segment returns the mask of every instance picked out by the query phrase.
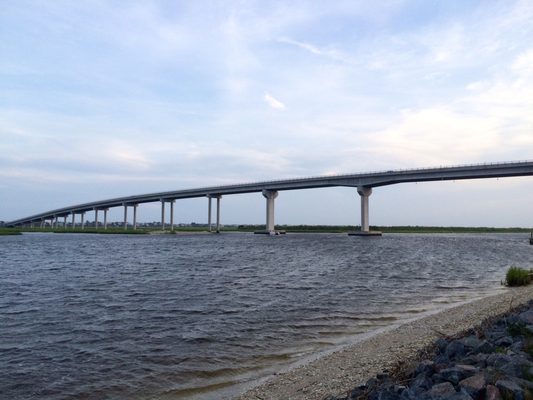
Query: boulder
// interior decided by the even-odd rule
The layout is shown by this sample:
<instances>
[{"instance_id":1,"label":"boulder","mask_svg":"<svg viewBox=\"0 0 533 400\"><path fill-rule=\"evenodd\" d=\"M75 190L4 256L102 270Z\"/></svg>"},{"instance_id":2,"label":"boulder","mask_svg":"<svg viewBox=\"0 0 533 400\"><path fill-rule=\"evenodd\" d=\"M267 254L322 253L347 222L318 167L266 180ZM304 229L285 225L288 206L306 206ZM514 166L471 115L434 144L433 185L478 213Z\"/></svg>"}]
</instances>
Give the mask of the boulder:
<instances>
[{"instance_id":1,"label":"boulder","mask_svg":"<svg viewBox=\"0 0 533 400\"><path fill-rule=\"evenodd\" d=\"M477 399L482 399L485 388L487 382L486 381L483 373L475 375L471 376L459 382L459 387L465 390L472 398Z\"/></svg>"},{"instance_id":2,"label":"boulder","mask_svg":"<svg viewBox=\"0 0 533 400\"><path fill-rule=\"evenodd\" d=\"M427 391L427 395L432 399L442 399L447 398L457 393L453 385L450 382L446 382L438 384L434 385L431 389Z\"/></svg>"},{"instance_id":3,"label":"boulder","mask_svg":"<svg viewBox=\"0 0 533 400\"><path fill-rule=\"evenodd\" d=\"M503 399L525 400L525 394L523 389L519 385L514 382L510 380L500 380L496 382L496 386L499 390Z\"/></svg>"}]
</instances>

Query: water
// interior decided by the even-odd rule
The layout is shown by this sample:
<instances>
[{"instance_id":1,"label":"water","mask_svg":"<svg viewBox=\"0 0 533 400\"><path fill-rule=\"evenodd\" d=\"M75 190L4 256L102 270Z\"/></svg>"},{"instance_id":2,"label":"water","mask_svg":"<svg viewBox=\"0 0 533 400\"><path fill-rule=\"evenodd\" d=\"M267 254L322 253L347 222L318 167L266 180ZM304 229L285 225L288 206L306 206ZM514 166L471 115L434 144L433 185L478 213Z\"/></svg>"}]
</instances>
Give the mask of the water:
<instances>
[{"instance_id":1,"label":"water","mask_svg":"<svg viewBox=\"0 0 533 400\"><path fill-rule=\"evenodd\" d=\"M331 234L298 234L272 237L248 234L131 236L125 235L28 234L0 238L0 395L7 399L214 399L231 397L243 384L317 352L328 350L349 342L361 334L415 317L432 310L500 290L500 282L510 264L531 267L533 263L533 247L528 244L527 235L513 234L455 235L386 235L381 238L362 238Z\"/></svg>"}]
</instances>

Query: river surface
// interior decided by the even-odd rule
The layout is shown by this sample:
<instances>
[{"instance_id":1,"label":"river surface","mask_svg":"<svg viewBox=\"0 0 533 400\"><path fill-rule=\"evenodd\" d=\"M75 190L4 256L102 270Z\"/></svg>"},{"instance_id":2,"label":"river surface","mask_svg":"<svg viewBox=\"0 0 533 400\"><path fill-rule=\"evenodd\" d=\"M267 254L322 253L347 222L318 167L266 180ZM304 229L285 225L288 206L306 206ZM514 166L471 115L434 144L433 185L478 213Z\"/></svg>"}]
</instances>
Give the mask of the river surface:
<instances>
[{"instance_id":1,"label":"river surface","mask_svg":"<svg viewBox=\"0 0 533 400\"><path fill-rule=\"evenodd\" d=\"M296 234L273 237L249 234L191 235L157 235L26 234L21 236L0 236L0 395L6 399L228 399L250 382L319 352L327 351L352 341L362 334L410 319L440 308L502 290L500 283L510 265L533 267L533 248L524 234L389 234L379 238L363 238L337 234Z\"/></svg>"}]
</instances>

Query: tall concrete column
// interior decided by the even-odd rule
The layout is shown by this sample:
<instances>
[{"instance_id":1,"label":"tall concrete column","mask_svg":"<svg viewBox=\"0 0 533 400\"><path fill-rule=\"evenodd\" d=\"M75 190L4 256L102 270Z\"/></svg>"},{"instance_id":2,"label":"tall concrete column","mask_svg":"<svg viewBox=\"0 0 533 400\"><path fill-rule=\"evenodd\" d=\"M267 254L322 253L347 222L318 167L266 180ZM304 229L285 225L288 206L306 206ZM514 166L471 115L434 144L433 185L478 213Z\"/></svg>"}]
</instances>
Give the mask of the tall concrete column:
<instances>
[{"instance_id":1,"label":"tall concrete column","mask_svg":"<svg viewBox=\"0 0 533 400\"><path fill-rule=\"evenodd\" d=\"M30 228L32 228L33 230L34 226L34 222L33 219L30 223Z\"/></svg>"},{"instance_id":2,"label":"tall concrete column","mask_svg":"<svg viewBox=\"0 0 533 400\"><path fill-rule=\"evenodd\" d=\"M74 229L75 227L75 213L73 212L71 212L71 228Z\"/></svg>"},{"instance_id":3,"label":"tall concrete column","mask_svg":"<svg viewBox=\"0 0 533 400\"><path fill-rule=\"evenodd\" d=\"M58 218L60 218L56 215L55 214L53 221L53 228L56 229L58 228Z\"/></svg>"},{"instance_id":4,"label":"tall concrete column","mask_svg":"<svg viewBox=\"0 0 533 400\"><path fill-rule=\"evenodd\" d=\"M42 221L41 219L40 227L41 229L44 228L45 222L44 218Z\"/></svg>"},{"instance_id":5,"label":"tall concrete column","mask_svg":"<svg viewBox=\"0 0 533 400\"><path fill-rule=\"evenodd\" d=\"M123 224L124 230L127 230L127 204L123 204L124 208L124 215Z\"/></svg>"},{"instance_id":6,"label":"tall concrete column","mask_svg":"<svg viewBox=\"0 0 533 400\"><path fill-rule=\"evenodd\" d=\"M165 202L162 198L161 201L161 226L162 230L165 230Z\"/></svg>"},{"instance_id":7,"label":"tall concrete column","mask_svg":"<svg viewBox=\"0 0 533 400\"><path fill-rule=\"evenodd\" d=\"M137 210L138 204L133 204L133 229L136 230L137 228Z\"/></svg>"},{"instance_id":8,"label":"tall concrete column","mask_svg":"<svg viewBox=\"0 0 533 400\"><path fill-rule=\"evenodd\" d=\"M174 231L174 206L175 200L172 200L168 203L170 203L170 221L171 231Z\"/></svg>"},{"instance_id":9,"label":"tall concrete column","mask_svg":"<svg viewBox=\"0 0 533 400\"><path fill-rule=\"evenodd\" d=\"M208 228L210 233L212 230L212 221L211 216L212 218L212 197L211 195L207 195L208 201Z\"/></svg>"},{"instance_id":10,"label":"tall concrete column","mask_svg":"<svg viewBox=\"0 0 533 400\"><path fill-rule=\"evenodd\" d=\"M220 233L220 209L221 211L220 205L220 201L222 196L218 195L219 196L216 196L217 201L216 208L217 206L216 217L216 232L219 233Z\"/></svg>"},{"instance_id":11,"label":"tall concrete column","mask_svg":"<svg viewBox=\"0 0 533 400\"><path fill-rule=\"evenodd\" d=\"M273 232L275 229L275 210L274 206L275 200L278 196L278 192L273 190L263 190L262 193L266 200L266 232Z\"/></svg>"},{"instance_id":12,"label":"tall concrete column","mask_svg":"<svg viewBox=\"0 0 533 400\"><path fill-rule=\"evenodd\" d=\"M107 230L107 214L108 210L107 208L103 210L104 212L104 230Z\"/></svg>"},{"instance_id":13,"label":"tall concrete column","mask_svg":"<svg viewBox=\"0 0 533 400\"><path fill-rule=\"evenodd\" d=\"M361 198L361 232L369 232L369 197L372 192L372 188L370 187L361 186L356 189Z\"/></svg>"},{"instance_id":14,"label":"tall concrete column","mask_svg":"<svg viewBox=\"0 0 533 400\"><path fill-rule=\"evenodd\" d=\"M95 229L98 229L98 211L100 211L96 208L94 209L95 215Z\"/></svg>"},{"instance_id":15,"label":"tall concrete column","mask_svg":"<svg viewBox=\"0 0 533 400\"><path fill-rule=\"evenodd\" d=\"M63 228L66 229L67 225L67 215L64 215Z\"/></svg>"},{"instance_id":16,"label":"tall concrete column","mask_svg":"<svg viewBox=\"0 0 533 400\"><path fill-rule=\"evenodd\" d=\"M83 230L85 226L85 220L84 218L85 212L82 212L81 215L81 229Z\"/></svg>"}]
</instances>

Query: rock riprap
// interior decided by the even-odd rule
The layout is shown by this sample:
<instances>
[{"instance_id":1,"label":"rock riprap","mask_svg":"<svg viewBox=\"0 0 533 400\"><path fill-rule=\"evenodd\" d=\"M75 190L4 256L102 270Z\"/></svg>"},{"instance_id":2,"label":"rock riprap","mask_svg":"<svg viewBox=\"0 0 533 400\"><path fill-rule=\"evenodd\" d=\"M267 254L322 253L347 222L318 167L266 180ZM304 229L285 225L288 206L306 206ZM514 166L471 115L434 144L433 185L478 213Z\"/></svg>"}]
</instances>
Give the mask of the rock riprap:
<instances>
[{"instance_id":1,"label":"rock riprap","mask_svg":"<svg viewBox=\"0 0 533 400\"><path fill-rule=\"evenodd\" d=\"M326 400L419 400L490 400L524 400L533 399L533 300L526 305L477 329L469 331L466 335L459 338L440 338L434 344L430 352L432 359L425 359L409 368L404 367L390 373L386 372L368 380L366 384L355 388L344 396L328 396Z\"/></svg>"}]
</instances>

